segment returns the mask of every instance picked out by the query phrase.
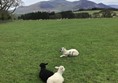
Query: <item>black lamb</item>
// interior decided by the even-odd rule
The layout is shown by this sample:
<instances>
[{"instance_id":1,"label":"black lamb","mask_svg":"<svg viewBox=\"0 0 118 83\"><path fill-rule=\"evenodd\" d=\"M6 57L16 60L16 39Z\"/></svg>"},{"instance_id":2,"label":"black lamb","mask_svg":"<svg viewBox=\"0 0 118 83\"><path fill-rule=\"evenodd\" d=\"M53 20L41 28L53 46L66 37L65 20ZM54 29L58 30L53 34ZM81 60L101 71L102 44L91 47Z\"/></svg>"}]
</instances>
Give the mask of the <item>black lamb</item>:
<instances>
[{"instance_id":1,"label":"black lamb","mask_svg":"<svg viewBox=\"0 0 118 83\"><path fill-rule=\"evenodd\" d=\"M54 74L52 71L46 69L46 65L48 65L48 63L41 63L40 66L39 79L40 77L42 81L46 83L47 79Z\"/></svg>"}]
</instances>

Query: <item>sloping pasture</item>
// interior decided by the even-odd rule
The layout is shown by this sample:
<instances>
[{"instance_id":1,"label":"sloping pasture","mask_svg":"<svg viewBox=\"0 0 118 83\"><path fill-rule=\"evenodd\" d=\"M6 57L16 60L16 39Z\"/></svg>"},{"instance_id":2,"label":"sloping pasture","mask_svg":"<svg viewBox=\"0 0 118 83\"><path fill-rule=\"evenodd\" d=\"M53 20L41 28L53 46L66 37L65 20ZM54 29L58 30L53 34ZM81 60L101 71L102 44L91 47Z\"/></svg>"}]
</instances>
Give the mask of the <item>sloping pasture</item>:
<instances>
[{"instance_id":1,"label":"sloping pasture","mask_svg":"<svg viewBox=\"0 0 118 83\"><path fill-rule=\"evenodd\" d=\"M0 24L0 83L42 83L40 79L38 77L39 68L39 64L42 62L47 62L49 63L47 67L49 69L53 71L57 71L53 68L57 65L61 65L65 66L66 70L64 73L65 82L63 83L118 83L118 19L114 18L110 18L108 19L75 19L69 20L71 19L59 20L50 20L22 21L18 21ZM61 47L65 47L68 49L72 48L76 48L80 53L81 54L77 57L72 57L62 58L58 57L61 55L59 51Z\"/></svg>"}]
</instances>

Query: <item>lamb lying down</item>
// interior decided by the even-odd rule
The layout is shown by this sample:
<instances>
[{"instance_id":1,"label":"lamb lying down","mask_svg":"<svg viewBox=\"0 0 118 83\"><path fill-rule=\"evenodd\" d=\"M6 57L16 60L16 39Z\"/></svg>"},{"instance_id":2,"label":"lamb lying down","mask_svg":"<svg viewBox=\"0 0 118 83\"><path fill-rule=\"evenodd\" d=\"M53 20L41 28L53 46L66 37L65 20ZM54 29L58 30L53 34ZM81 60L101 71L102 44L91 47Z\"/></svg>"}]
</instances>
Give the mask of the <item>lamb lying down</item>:
<instances>
[{"instance_id":1,"label":"lamb lying down","mask_svg":"<svg viewBox=\"0 0 118 83\"><path fill-rule=\"evenodd\" d=\"M62 75L63 74L65 70L64 66L60 66L58 67L54 67L59 70L58 71L52 75L52 76L48 78L47 83L63 83L64 81L64 79Z\"/></svg>"},{"instance_id":2,"label":"lamb lying down","mask_svg":"<svg viewBox=\"0 0 118 83\"><path fill-rule=\"evenodd\" d=\"M54 74L54 73L46 68L46 65L48 65L48 63L41 63L40 66L39 78L44 82L46 83L47 79Z\"/></svg>"},{"instance_id":3,"label":"lamb lying down","mask_svg":"<svg viewBox=\"0 0 118 83\"><path fill-rule=\"evenodd\" d=\"M66 48L62 47L61 49L62 55L59 57L63 57L72 56L78 56L79 54L79 52L75 49L71 49L67 50Z\"/></svg>"}]
</instances>

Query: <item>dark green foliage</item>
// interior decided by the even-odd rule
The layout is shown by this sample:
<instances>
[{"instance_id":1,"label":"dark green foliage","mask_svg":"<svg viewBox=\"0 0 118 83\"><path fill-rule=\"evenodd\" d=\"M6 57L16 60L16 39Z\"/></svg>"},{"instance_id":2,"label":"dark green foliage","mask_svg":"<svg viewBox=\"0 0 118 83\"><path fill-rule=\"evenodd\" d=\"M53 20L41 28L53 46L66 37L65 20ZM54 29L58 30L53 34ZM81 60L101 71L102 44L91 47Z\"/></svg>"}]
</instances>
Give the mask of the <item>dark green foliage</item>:
<instances>
[{"instance_id":1,"label":"dark green foliage","mask_svg":"<svg viewBox=\"0 0 118 83\"><path fill-rule=\"evenodd\" d=\"M95 18L111 18L115 16L117 16L117 15L114 11L107 9L103 9L105 10L102 10L98 12L93 13L92 17Z\"/></svg>"},{"instance_id":2,"label":"dark green foliage","mask_svg":"<svg viewBox=\"0 0 118 83\"><path fill-rule=\"evenodd\" d=\"M17 18L25 20L31 20L44 19L49 19L49 16L55 14L54 12L49 13L47 12L33 12L35 13L30 13L22 15L19 17Z\"/></svg>"},{"instance_id":3,"label":"dark green foliage","mask_svg":"<svg viewBox=\"0 0 118 83\"><path fill-rule=\"evenodd\" d=\"M0 10L0 20L7 20L11 19L11 16L8 11L6 11Z\"/></svg>"},{"instance_id":4,"label":"dark green foliage","mask_svg":"<svg viewBox=\"0 0 118 83\"><path fill-rule=\"evenodd\" d=\"M56 13L52 15L51 14L49 18L52 19L61 19L62 17L60 13Z\"/></svg>"},{"instance_id":5,"label":"dark green foliage","mask_svg":"<svg viewBox=\"0 0 118 83\"><path fill-rule=\"evenodd\" d=\"M60 13L62 17L62 18L66 18L70 19L75 17L75 14L71 11L65 11Z\"/></svg>"},{"instance_id":6,"label":"dark green foliage","mask_svg":"<svg viewBox=\"0 0 118 83\"><path fill-rule=\"evenodd\" d=\"M74 12L70 11L64 11L62 12L57 13L53 12L48 13L50 12L40 12L30 13L22 15L19 17L17 18L25 20L31 20L44 19L62 19L60 18L65 19L67 18L68 19L76 18L75 14L76 15ZM82 13L80 18L88 18L91 16L87 13ZM77 17L78 19L78 16Z\"/></svg>"},{"instance_id":7,"label":"dark green foliage","mask_svg":"<svg viewBox=\"0 0 118 83\"><path fill-rule=\"evenodd\" d=\"M76 12L80 11L84 11L97 10L105 10L105 8L92 8L90 9L81 9L74 11ZM118 11L118 9L114 8L109 8L106 10Z\"/></svg>"},{"instance_id":8,"label":"dark green foliage","mask_svg":"<svg viewBox=\"0 0 118 83\"><path fill-rule=\"evenodd\" d=\"M81 12L84 10L77 11L79 12L65 11L57 13L53 12L35 12L22 15L19 17L18 18L18 19L29 20L45 19L66 19L81 18L103 18L110 17L108 18L113 17L118 15L114 12L112 11L114 10L106 9L101 9L101 11L98 11L92 14L90 14L90 13L86 11L89 11L90 9L88 10L85 11L85 12ZM96 9L92 9L91 10L99 10L95 8Z\"/></svg>"},{"instance_id":9,"label":"dark green foliage","mask_svg":"<svg viewBox=\"0 0 118 83\"><path fill-rule=\"evenodd\" d=\"M22 4L22 0L0 0L0 21L2 21L12 19L12 14L16 9L16 8ZM9 9L12 8L12 10ZM9 12L9 10L10 10L10 11Z\"/></svg>"},{"instance_id":10,"label":"dark green foliage","mask_svg":"<svg viewBox=\"0 0 118 83\"><path fill-rule=\"evenodd\" d=\"M81 13L77 13L76 15L76 18L90 18L91 17L89 13L85 12Z\"/></svg>"},{"instance_id":11,"label":"dark green foliage","mask_svg":"<svg viewBox=\"0 0 118 83\"><path fill-rule=\"evenodd\" d=\"M107 10L102 10L98 13L101 13L103 15L100 17L106 17L109 18L114 16L112 15L115 15L113 11L111 10L105 9Z\"/></svg>"}]
</instances>

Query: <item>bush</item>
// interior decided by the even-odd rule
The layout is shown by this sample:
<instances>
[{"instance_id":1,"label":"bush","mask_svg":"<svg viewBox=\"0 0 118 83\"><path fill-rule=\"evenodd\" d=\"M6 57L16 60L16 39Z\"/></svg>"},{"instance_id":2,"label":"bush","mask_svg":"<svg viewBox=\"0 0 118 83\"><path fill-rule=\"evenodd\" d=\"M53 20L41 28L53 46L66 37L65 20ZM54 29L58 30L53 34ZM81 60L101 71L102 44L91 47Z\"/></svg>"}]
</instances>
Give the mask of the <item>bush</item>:
<instances>
[{"instance_id":1,"label":"bush","mask_svg":"<svg viewBox=\"0 0 118 83\"><path fill-rule=\"evenodd\" d=\"M48 18L53 19L61 19L62 18L61 14L57 13L53 15L49 15L51 16Z\"/></svg>"},{"instance_id":2,"label":"bush","mask_svg":"<svg viewBox=\"0 0 118 83\"><path fill-rule=\"evenodd\" d=\"M92 16L88 13L84 12L85 13L78 13L76 14L76 18L90 18Z\"/></svg>"},{"instance_id":3,"label":"bush","mask_svg":"<svg viewBox=\"0 0 118 83\"><path fill-rule=\"evenodd\" d=\"M102 17L109 18L113 17L115 14L116 16L115 12L114 12L111 10L105 9L107 10L101 10L100 12L102 15Z\"/></svg>"},{"instance_id":4,"label":"bush","mask_svg":"<svg viewBox=\"0 0 118 83\"><path fill-rule=\"evenodd\" d=\"M75 18L75 14L71 11L63 11L65 12L60 12L60 13L63 19L64 18L69 18L67 19Z\"/></svg>"}]
</instances>

